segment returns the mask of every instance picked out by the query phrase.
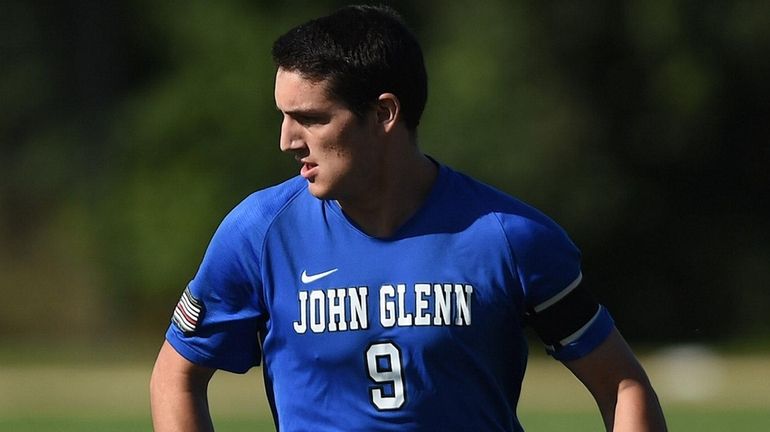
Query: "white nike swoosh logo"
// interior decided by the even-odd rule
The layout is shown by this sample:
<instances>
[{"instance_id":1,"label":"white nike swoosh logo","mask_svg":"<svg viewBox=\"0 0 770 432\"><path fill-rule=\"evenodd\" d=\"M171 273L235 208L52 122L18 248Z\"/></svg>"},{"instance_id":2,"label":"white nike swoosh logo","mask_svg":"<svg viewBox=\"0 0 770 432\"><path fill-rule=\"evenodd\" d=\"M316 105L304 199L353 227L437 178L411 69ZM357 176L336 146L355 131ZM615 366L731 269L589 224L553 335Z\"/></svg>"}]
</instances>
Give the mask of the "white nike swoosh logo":
<instances>
[{"instance_id":1,"label":"white nike swoosh logo","mask_svg":"<svg viewBox=\"0 0 770 432\"><path fill-rule=\"evenodd\" d=\"M308 275L306 271L303 271L301 275L301 281L305 284L307 284L318 280L328 276L332 274L339 269L335 268L328 271L312 275Z\"/></svg>"}]
</instances>

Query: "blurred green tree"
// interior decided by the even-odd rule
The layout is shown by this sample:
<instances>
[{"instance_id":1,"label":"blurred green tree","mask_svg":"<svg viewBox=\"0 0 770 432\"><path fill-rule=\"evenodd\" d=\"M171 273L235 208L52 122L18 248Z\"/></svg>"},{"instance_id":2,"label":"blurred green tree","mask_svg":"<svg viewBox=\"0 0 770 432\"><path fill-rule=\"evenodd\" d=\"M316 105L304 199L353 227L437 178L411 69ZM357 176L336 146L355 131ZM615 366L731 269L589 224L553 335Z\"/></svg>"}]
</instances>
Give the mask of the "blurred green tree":
<instances>
[{"instance_id":1,"label":"blurred green tree","mask_svg":"<svg viewBox=\"0 0 770 432\"><path fill-rule=\"evenodd\" d=\"M646 2L584 1L537 1L432 2L393 1L424 43L431 93L420 133L421 147L434 157L536 205L564 225L584 252L586 281L612 310L627 336L654 341L691 340L770 335L770 169L770 4L757 0L728 3L654 0ZM89 337L130 328L158 334L186 281L192 277L218 220L246 194L295 174L293 160L278 153L279 118L272 100L274 68L269 53L272 40L291 26L342 5L343 1L192 1L182 5L142 1L97 3L72 0L64 2L6 1L0 23L0 277L0 337L76 333Z\"/></svg>"}]
</instances>

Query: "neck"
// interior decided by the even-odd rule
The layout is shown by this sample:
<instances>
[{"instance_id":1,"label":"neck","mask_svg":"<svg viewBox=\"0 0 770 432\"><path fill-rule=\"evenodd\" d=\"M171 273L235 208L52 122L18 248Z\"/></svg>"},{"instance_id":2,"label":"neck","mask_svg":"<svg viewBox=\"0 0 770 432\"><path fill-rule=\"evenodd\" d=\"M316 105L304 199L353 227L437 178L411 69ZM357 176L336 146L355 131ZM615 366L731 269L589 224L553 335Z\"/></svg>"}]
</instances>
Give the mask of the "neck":
<instances>
[{"instance_id":1,"label":"neck","mask_svg":"<svg viewBox=\"0 0 770 432\"><path fill-rule=\"evenodd\" d=\"M339 204L348 217L355 221L363 231L374 237L385 238L393 236L421 207L431 190L437 176L438 170L436 164L420 152L416 145L412 145L411 150L406 156L402 154L390 159L386 158L375 177L374 185L368 192L366 201L359 199L352 201L339 200Z\"/></svg>"}]
</instances>

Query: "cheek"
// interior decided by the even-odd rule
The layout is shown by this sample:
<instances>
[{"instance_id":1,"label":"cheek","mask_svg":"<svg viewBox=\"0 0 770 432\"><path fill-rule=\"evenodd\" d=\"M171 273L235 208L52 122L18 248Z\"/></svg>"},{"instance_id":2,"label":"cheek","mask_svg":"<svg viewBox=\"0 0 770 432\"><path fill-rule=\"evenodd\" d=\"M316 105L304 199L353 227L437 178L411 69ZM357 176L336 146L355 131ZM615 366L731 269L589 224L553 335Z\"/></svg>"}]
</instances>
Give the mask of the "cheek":
<instances>
[{"instance_id":1,"label":"cheek","mask_svg":"<svg viewBox=\"0 0 770 432\"><path fill-rule=\"evenodd\" d=\"M319 162L334 171L344 170L346 165L349 165L351 159L349 152L349 150L337 143L327 143L319 148L318 157Z\"/></svg>"},{"instance_id":2,"label":"cheek","mask_svg":"<svg viewBox=\"0 0 770 432\"><path fill-rule=\"evenodd\" d=\"M374 157L371 139L360 126L347 123L340 127L328 130L325 134L317 136L317 154L323 158L328 167L338 174L349 171L359 171L368 167Z\"/></svg>"},{"instance_id":3,"label":"cheek","mask_svg":"<svg viewBox=\"0 0 770 432\"><path fill-rule=\"evenodd\" d=\"M347 164L356 158L356 154L360 152L359 146L360 142L354 136L350 136L350 134L335 134L324 141L323 150L326 156L341 164Z\"/></svg>"}]
</instances>

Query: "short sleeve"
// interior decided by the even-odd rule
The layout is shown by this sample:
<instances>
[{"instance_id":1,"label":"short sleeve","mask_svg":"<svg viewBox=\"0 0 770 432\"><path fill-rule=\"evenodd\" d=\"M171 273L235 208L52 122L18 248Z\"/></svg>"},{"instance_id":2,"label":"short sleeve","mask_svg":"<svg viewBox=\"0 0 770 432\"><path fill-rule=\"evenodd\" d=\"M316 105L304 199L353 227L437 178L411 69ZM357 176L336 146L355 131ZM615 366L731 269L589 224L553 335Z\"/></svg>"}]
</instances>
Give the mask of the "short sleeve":
<instances>
[{"instance_id":1,"label":"short sleeve","mask_svg":"<svg viewBox=\"0 0 770 432\"><path fill-rule=\"evenodd\" d=\"M261 294L261 283L259 277L259 240L248 228L248 212L237 206L223 221L212 238L197 273L183 294L174 312L166 337L170 344L184 357L194 363L207 367L241 373L260 363L261 355L258 332L266 314Z\"/></svg>"},{"instance_id":2,"label":"short sleeve","mask_svg":"<svg viewBox=\"0 0 770 432\"><path fill-rule=\"evenodd\" d=\"M546 217L534 212L526 217L510 219L506 228L511 244L515 270L524 295L526 314L531 317L537 315L538 320L526 320L537 322L536 330L546 344L546 351L557 360L566 361L579 358L589 353L606 339L614 325L609 312L592 298L586 288L582 286L581 253L562 228ZM555 336L553 340L542 338L544 334Z\"/></svg>"}]
</instances>

